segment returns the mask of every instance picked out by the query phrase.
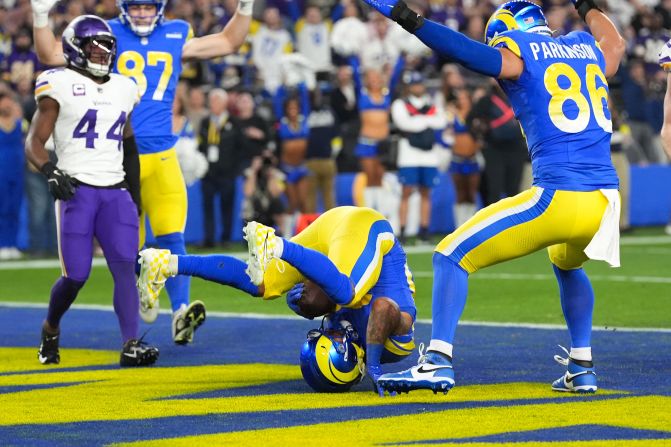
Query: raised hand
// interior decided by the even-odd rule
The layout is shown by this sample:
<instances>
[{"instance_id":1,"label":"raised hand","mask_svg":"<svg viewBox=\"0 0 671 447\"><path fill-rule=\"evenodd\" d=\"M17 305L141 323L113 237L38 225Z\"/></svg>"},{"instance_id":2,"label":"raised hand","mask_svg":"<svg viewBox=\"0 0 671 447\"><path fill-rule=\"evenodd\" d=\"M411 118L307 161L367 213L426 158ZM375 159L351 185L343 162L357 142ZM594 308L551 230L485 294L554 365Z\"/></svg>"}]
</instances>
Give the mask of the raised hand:
<instances>
[{"instance_id":1,"label":"raised hand","mask_svg":"<svg viewBox=\"0 0 671 447\"><path fill-rule=\"evenodd\" d=\"M305 318L312 319L305 316L302 311L300 306L304 293L305 288L304 283L298 283L292 287L286 295L286 299L288 307L297 314Z\"/></svg>"},{"instance_id":2,"label":"raised hand","mask_svg":"<svg viewBox=\"0 0 671 447\"><path fill-rule=\"evenodd\" d=\"M31 0L31 6L33 14L33 26L40 28L48 26L48 15L50 11L53 7L59 0Z\"/></svg>"}]
</instances>

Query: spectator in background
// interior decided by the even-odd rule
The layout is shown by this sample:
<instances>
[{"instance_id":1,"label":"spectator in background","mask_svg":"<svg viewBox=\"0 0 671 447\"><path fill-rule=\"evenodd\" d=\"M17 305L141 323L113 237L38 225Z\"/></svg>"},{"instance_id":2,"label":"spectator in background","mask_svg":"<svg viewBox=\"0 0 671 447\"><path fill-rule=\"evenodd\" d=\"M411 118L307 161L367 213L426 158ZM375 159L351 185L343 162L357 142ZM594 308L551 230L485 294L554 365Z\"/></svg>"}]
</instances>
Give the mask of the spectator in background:
<instances>
[{"instance_id":1,"label":"spectator in background","mask_svg":"<svg viewBox=\"0 0 671 447\"><path fill-rule=\"evenodd\" d=\"M628 67L624 67L619 71L622 81L622 97L627 115L627 123L631 129L632 143L628 148L630 150L628 154L629 160L632 164L653 164L662 163L665 159L657 134L650 122L649 109L650 96L654 93L649 88L650 84L643 62L639 60L631 60Z\"/></svg>"},{"instance_id":2,"label":"spectator in background","mask_svg":"<svg viewBox=\"0 0 671 447\"><path fill-rule=\"evenodd\" d=\"M193 132L197 135L199 134L202 121L208 116L209 112L206 105L206 94L202 87L198 86L190 87L187 93L188 97L185 109L187 119L193 128Z\"/></svg>"},{"instance_id":3,"label":"spectator in background","mask_svg":"<svg viewBox=\"0 0 671 447\"><path fill-rule=\"evenodd\" d=\"M403 68L404 62L403 57L399 57L391 76L387 79L383 72L378 69L370 68L361 73L358 58L354 56L350 58L357 97L357 103L360 115L361 127L358 142L355 148L355 154L359 159L362 171L366 174L366 187L364 191L364 205L375 209L383 214L386 218L390 219L390 201L386 196L386 192L381 185L385 170L380 158L383 151L387 150L389 133L390 110L393 91Z\"/></svg>"},{"instance_id":4,"label":"spectator in background","mask_svg":"<svg viewBox=\"0 0 671 447\"><path fill-rule=\"evenodd\" d=\"M283 85L277 90L274 99L274 110L278 122L277 135L280 151L280 167L286 175L286 193L289 205L288 212L293 220L298 220L298 214L306 212L307 188L307 176L309 172L305 164L309 132L308 118L310 113L310 106L309 93L305 83L301 82L297 87L295 94L289 95L288 88ZM288 237L292 235L294 222L287 222L287 228L282 229L283 234Z\"/></svg>"},{"instance_id":5,"label":"spectator in background","mask_svg":"<svg viewBox=\"0 0 671 447\"><path fill-rule=\"evenodd\" d=\"M17 246L17 242L19 226L19 214L23 196L25 159L23 148L23 138L25 131L22 109L9 92L0 92L0 226L0 260L21 259L22 255Z\"/></svg>"},{"instance_id":6,"label":"spectator in background","mask_svg":"<svg viewBox=\"0 0 671 447\"><path fill-rule=\"evenodd\" d=\"M249 91L244 91L237 94L235 107L236 111L236 116L234 119L234 123L240 134L240 149L241 159L244 160L244 168L248 167L250 161L254 158L260 156L265 149L271 144L271 130L267 121L256 112L256 105L253 96Z\"/></svg>"},{"instance_id":7,"label":"spectator in background","mask_svg":"<svg viewBox=\"0 0 671 447\"><path fill-rule=\"evenodd\" d=\"M283 28L279 10L271 7L272 8L266 8L263 14L263 24L257 32L252 37L252 60L258 71L258 75L263 81L265 90L272 95L273 95L282 83L280 64L282 54L291 53L293 49L291 36L287 30Z\"/></svg>"},{"instance_id":8,"label":"spectator in background","mask_svg":"<svg viewBox=\"0 0 671 447\"><path fill-rule=\"evenodd\" d=\"M619 179L619 191L621 199L620 218L620 233L631 231L629 220L630 177L630 165L624 150L624 148L627 144L631 144L631 138L628 126L622 122L618 108L614 106L609 95L608 102L608 108L611 112L612 129L611 144L611 159Z\"/></svg>"},{"instance_id":9,"label":"spectator in background","mask_svg":"<svg viewBox=\"0 0 671 447\"><path fill-rule=\"evenodd\" d=\"M474 215L477 208L476 201L481 179L482 159L479 146L472 134L467 123L467 118L472 109L471 93L464 88L453 91L448 106L454 119L451 124L453 132L452 158L449 169L455 189L456 197L454 207L455 228L459 227Z\"/></svg>"},{"instance_id":10,"label":"spectator in background","mask_svg":"<svg viewBox=\"0 0 671 447\"><path fill-rule=\"evenodd\" d=\"M354 152L360 128L359 112L357 106L357 93L354 85L351 66L343 65L337 68L336 77L336 86L330 93L330 102L337 119L339 136L341 136L342 146L337 158L338 172L354 172L359 170L359 164Z\"/></svg>"},{"instance_id":11,"label":"spectator in background","mask_svg":"<svg viewBox=\"0 0 671 447\"><path fill-rule=\"evenodd\" d=\"M245 170L244 198L243 209L243 218L246 222L255 221L278 229L276 234L280 234L280 230L285 226L284 221L286 217L284 213L284 205L281 199L284 188L284 174L277 167L277 161L272 152L267 150L260 156L254 158L249 168Z\"/></svg>"},{"instance_id":12,"label":"spectator in background","mask_svg":"<svg viewBox=\"0 0 671 447\"><path fill-rule=\"evenodd\" d=\"M420 199L420 226L418 236L420 242L429 242L429 226L431 215L431 192L438 182L438 165L440 160L437 134L445 128L447 122L445 112L438 107L427 93L424 77L418 72L409 72L404 80L406 87L406 94L392 103L391 116L394 124L402 134L398 144L398 177L402 187L402 194L400 206L400 242L404 242L408 210L408 200L415 189L419 189Z\"/></svg>"},{"instance_id":13,"label":"spectator in background","mask_svg":"<svg viewBox=\"0 0 671 447\"><path fill-rule=\"evenodd\" d=\"M204 155L198 151L198 142L192 126L188 118L185 114L186 91L183 95L177 94L173 103L173 132L178 138L174 146L182 173L186 186L190 186L206 174L208 167L208 163Z\"/></svg>"},{"instance_id":14,"label":"spectator in background","mask_svg":"<svg viewBox=\"0 0 671 447\"><path fill-rule=\"evenodd\" d=\"M13 38L12 52L7 57L4 61L3 68L3 78L15 87L22 80L34 80L41 67L36 54L32 48L32 31L28 28L20 28Z\"/></svg>"},{"instance_id":15,"label":"spectator in background","mask_svg":"<svg viewBox=\"0 0 671 447\"><path fill-rule=\"evenodd\" d=\"M490 80L489 89L487 93L475 103L467 119L467 124L482 142L482 151L485 161L484 175L486 183L486 193L483 199L485 206L495 203L504 197L512 197L520 191L520 185L523 169L528 156L527 145L510 103L494 81Z\"/></svg>"},{"instance_id":16,"label":"spectator in background","mask_svg":"<svg viewBox=\"0 0 671 447\"><path fill-rule=\"evenodd\" d=\"M330 37L331 45L337 58L339 58L339 64L345 62L348 57L358 52L367 44L368 28L366 24L361 20L356 0L348 0L344 6L343 17L334 24Z\"/></svg>"},{"instance_id":17,"label":"spectator in background","mask_svg":"<svg viewBox=\"0 0 671 447\"><path fill-rule=\"evenodd\" d=\"M426 17L430 20L440 23L456 31L460 31L464 29L467 23L467 18L463 7L459 4L459 0L447 0L443 1L439 0L430 0Z\"/></svg>"},{"instance_id":18,"label":"spectator in background","mask_svg":"<svg viewBox=\"0 0 671 447\"><path fill-rule=\"evenodd\" d=\"M307 6L304 17L300 19L295 26L297 51L305 57L310 63L311 68L316 74L318 80L325 81L329 79L332 66L330 46L330 35L332 24L330 20L323 20L319 7L315 6Z\"/></svg>"},{"instance_id":19,"label":"spectator in background","mask_svg":"<svg viewBox=\"0 0 671 447\"><path fill-rule=\"evenodd\" d=\"M337 171L333 153L334 145L341 144L341 140L338 136L338 130L335 114L322 90L318 88L311 92L312 96L312 106L308 118L309 134L306 161L306 165L309 171L307 182L306 213L317 213L317 194L321 195L324 211L335 207L335 178Z\"/></svg>"},{"instance_id":20,"label":"spectator in background","mask_svg":"<svg viewBox=\"0 0 671 447\"><path fill-rule=\"evenodd\" d=\"M236 178L240 172L240 137L238 131L230 118L228 110L228 95L225 90L216 88L209 91L208 100L210 115L203 120L198 137L199 151L204 154L208 162L208 171L201 183L203 198L203 211L205 236L203 246L209 248L214 247L217 240L215 236L215 221L214 202L217 195L219 196L219 207L221 215L222 232L219 240L224 243L230 241L235 193L235 186Z\"/></svg>"}]
</instances>

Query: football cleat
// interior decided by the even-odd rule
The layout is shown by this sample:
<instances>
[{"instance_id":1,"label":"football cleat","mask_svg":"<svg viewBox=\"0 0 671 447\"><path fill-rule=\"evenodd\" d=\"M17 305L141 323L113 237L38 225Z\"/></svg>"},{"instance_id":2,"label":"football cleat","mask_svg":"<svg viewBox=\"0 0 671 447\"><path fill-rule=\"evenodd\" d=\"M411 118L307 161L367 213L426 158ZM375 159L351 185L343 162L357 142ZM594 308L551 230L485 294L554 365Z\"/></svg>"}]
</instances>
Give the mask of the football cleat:
<instances>
[{"instance_id":1,"label":"football cleat","mask_svg":"<svg viewBox=\"0 0 671 447\"><path fill-rule=\"evenodd\" d=\"M244 239L247 240L249 255L247 273L253 284L259 285L263 282L263 278L269 262L273 259L277 241L274 229L253 221L246 224L243 229L244 235Z\"/></svg>"},{"instance_id":2,"label":"football cleat","mask_svg":"<svg viewBox=\"0 0 671 447\"><path fill-rule=\"evenodd\" d=\"M148 366L155 363L159 356L159 352L158 348L151 346L144 342L143 337L138 340L134 339L128 340L124 345L120 357L120 366Z\"/></svg>"},{"instance_id":3,"label":"football cleat","mask_svg":"<svg viewBox=\"0 0 671 447\"><path fill-rule=\"evenodd\" d=\"M595 393L597 390L597 379L594 367L592 361L577 360L570 357L564 358L556 354L554 357L558 363L567 367L566 373L561 377L552 383L552 390L564 392L585 393ZM560 345L560 347L568 354L568 350Z\"/></svg>"},{"instance_id":4,"label":"football cleat","mask_svg":"<svg viewBox=\"0 0 671 447\"><path fill-rule=\"evenodd\" d=\"M59 364L60 360L59 349L59 339L60 333L54 334L50 334L42 327L41 338L41 343L38 352L38 359L41 364Z\"/></svg>"},{"instance_id":5,"label":"football cleat","mask_svg":"<svg viewBox=\"0 0 671 447\"><path fill-rule=\"evenodd\" d=\"M183 345L187 344L193 341L193 335L196 329L202 325L206 318L206 311L203 301L195 300L187 306L183 304L173 315L172 326L172 330L173 340L176 344Z\"/></svg>"},{"instance_id":6,"label":"football cleat","mask_svg":"<svg viewBox=\"0 0 671 447\"><path fill-rule=\"evenodd\" d=\"M168 277L168 266L170 251L165 249L158 249L151 248L140 251L138 262L140 265L140 273L137 282L137 286L140 298L140 317L147 323L153 323L157 318L159 311L159 295Z\"/></svg>"},{"instance_id":7,"label":"football cleat","mask_svg":"<svg viewBox=\"0 0 671 447\"><path fill-rule=\"evenodd\" d=\"M455 384L453 367L451 358L434 351L429 351L423 356L420 348L420 358L417 365L407 370L396 373L388 373L383 375L378 379L377 384L383 391L394 392L408 392L413 390L422 389L432 390L434 394L440 391L446 394Z\"/></svg>"}]
</instances>

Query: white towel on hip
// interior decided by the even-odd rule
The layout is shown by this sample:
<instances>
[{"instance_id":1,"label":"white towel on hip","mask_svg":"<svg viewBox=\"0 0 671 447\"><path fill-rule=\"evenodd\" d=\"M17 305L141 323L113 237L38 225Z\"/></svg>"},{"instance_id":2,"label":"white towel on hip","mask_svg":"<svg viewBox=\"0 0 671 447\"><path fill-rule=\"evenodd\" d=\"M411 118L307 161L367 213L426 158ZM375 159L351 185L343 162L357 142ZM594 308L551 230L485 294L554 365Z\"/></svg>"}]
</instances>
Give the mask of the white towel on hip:
<instances>
[{"instance_id":1,"label":"white towel on hip","mask_svg":"<svg viewBox=\"0 0 671 447\"><path fill-rule=\"evenodd\" d=\"M620 241L619 222L621 205L619 192L615 189L601 189L600 192L608 199L608 204L603 214L599 228L588 245L584 250L585 253L590 259L606 261L611 267L620 267Z\"/></svg>"}]
</instances>

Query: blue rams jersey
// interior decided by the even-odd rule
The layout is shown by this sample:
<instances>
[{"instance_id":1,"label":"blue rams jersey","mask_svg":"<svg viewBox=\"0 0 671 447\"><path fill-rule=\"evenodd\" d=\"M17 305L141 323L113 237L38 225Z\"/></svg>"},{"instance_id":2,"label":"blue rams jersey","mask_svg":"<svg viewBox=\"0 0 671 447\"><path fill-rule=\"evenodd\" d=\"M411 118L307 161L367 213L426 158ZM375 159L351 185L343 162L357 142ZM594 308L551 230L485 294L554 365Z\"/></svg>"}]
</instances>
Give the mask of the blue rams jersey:
<instances>
[{"instance_id":1,"label":"blue rams jersey","mask_svg":"<svg viewBox=\"0 0 671 447\"><path fill-rule=\"evenodd\" d=\"M187 22L180 20L165 21L157 26L148 37L139 37L126 25L117 18L108 22L117 40L117 57L114 71L131 78L138 84L141 97L140 103L134 109L131 121L140 154L161 152L173 147L177 139L172 130L172 106L182 66L181 62L182 50L185 43L192 35L191 27Z\"/></svg>"},{"instance_id":2,"label":"blue rams jersey","mask_svg":"<svg viewBox=\"0 0 671 447\"><path fill-rule=\"evenodd\" d=\"M594 38L586 32L578 31L556 38L538 34L513 30L494 37L489 44L494 47L505 47L524 60L524 70L518 80L501 80L500 84L508 96L526 137L534 175L534 185L546 188L577 191L589 191L604 188L618 188L618 179L610 158L610 140L612 132L611 114L608 108L608 86L605 76L605 59Z\"/></svg>"}]
</instances>

